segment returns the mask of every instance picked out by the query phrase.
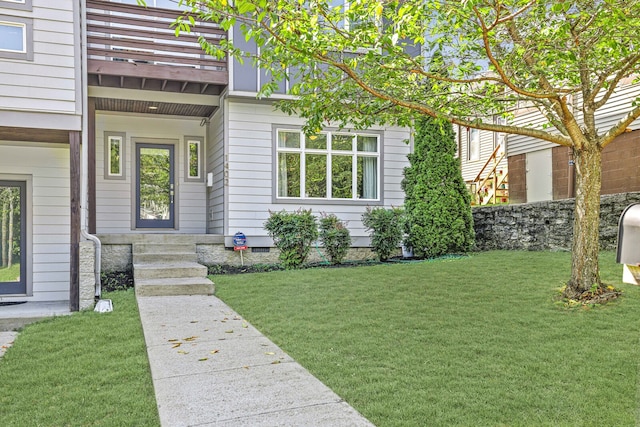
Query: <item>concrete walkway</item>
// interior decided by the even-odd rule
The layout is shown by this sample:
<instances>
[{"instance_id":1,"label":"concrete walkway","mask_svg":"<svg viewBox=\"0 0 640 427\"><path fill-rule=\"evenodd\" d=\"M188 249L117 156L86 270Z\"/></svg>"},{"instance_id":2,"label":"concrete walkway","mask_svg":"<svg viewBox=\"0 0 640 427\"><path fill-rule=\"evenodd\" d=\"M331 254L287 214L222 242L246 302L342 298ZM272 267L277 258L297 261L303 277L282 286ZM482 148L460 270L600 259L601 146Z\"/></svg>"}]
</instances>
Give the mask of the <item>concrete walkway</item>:
<instances>
[{"instance_id":1,"label":"concrete walkway","mask_svg":"<svg viewBox=\"0 0 640 427\"><path fill-rule=\"evenodd\" d=\"M221 301L213 296L150 296L137 298L145 337L161 424L168 427L189 426L252 426L372 426L372 424Z\"/></svg>"}]
</instances>

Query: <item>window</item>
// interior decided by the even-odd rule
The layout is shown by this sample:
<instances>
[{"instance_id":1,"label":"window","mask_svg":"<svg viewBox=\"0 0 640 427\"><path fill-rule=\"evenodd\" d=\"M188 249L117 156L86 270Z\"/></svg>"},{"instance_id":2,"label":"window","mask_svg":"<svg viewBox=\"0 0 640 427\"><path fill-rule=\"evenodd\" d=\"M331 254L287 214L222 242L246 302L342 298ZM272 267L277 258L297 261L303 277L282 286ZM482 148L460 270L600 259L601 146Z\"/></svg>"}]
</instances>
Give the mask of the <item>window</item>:
<instances>
[{"instance_id":1,"label":"window","mask_svg":"<svg viewBox=\"0 0 640 427\"><path fill-rule=\"evenodd\" d=\"M188 181L203 181L204 176L202 164L203 160L202 152L203 150L204 141L202 137L196 137L188 136L184 138L185 142L186 155L185 156L186 161L185 170L185 179Z\"/></svg>"},{"instance_id":2,"label":"window","mask_svg":"<svg viewBox=\"0 0 640 427\"><path fill-rule=\"evenodd\" d=\"M105 179L125 179L125 145L126 137L125 133L115 132L104 132L105 158L105 171L104 175Z\"/></svg>"},{"instance_id":3,"label":"window","mask_svg":"<svg viewBox=\"0 0 640 427\"><path fill-rule=\"evenodd\" d=\"M470 161L479 160L480 156L480 135L478 129L468 129L468 160Z\"/></svg>"},{"instance_id":4,"label":"window","mask_svg":"<svg viewBox=\"0 0 640 427\"><path fill-rule=\"evenodd\" d=\"M14 17L0 15L0 57L10 59L33 60L33 35L32 20L28 18Z\"/></svg>"},{"instance_id":5,"label":"window","mask_svg":"<svg viewBox=\"0 0 640 427\"><path fill-rule=\"evenodd\" d=\"M277 198L313 199L328 200L379 200L380 152L380 135L365 133L323 132L306 137L300 130L276 129L277 173Z\"/></svg>"},{"instance_id":6,"label":"window","mask_svg":"<svg viewBox=\"0 0 640 427\"><path fill-rule=\"evenodd\" d=\"M502 132L494 132L494 151L498 146L502 146L501 151L504 151L506 147L505 144L506 138L506 134ZM506 125L506 119L502 117L496 116L494 116L494 123L497 124L502 125Z\"/></svg>"},{"instance_id":7,"label":"window","mask_svg":"<svg viewBox=\"0 0 640 427\"><path fill-rule=\"evenodd\" d=\"M0 0L0 7L5 8L17 9L21 10L25 10L32 11L32 0Z\"/></svg>"}]
</instances>

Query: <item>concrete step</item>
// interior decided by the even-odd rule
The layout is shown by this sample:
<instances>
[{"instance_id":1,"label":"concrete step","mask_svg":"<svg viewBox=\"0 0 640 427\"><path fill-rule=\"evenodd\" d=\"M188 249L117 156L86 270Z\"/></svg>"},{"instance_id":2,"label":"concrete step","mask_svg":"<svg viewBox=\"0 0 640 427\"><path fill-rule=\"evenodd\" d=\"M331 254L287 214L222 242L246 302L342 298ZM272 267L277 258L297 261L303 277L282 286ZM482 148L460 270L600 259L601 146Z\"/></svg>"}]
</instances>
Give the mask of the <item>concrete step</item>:
<instances>
[{"instance_id":1,"label":"concrete step","mask_svg":"<svg viewBox=\"0 0 640 427\"><path fill-rule=\"evenodd\" d=\"M205 277L193 277L189 278L172 278L150 279L135 279L135 291L137 296L166 296L189 295L213 295L214 291L214 285L212 281Z\"/></svg>"},{"instance_id":2,"label":"concrete step","mask_svg":"<svg viewBox=\"0 0 640 427\"><path fill-rule=\"evenodd\" d=\"M196 253L195 243L136 243L132 245L132 254L144 254L148 253L155 254L188 253Z\"/></svg>"},{"instance_id":3,"label":"concrete step","mask_svg":"<svg viewBox=\"0 0 640 427\"><path fill-rule=\"evenodd\" d=\"M133 264L134 280L136 282L142 279L184 278L198 277L202 278L207 276L207 267L195 262L178 262L174 263Z\"/></svg>"},{"instance_id":4,"label":"concrete step","mask_svg":"<svg viewBox=\"0 0 640 427\"><path fill-rule=\"evenodd\" d=\"M167 264L179 262L197 262L197 254L194 252L174 252L170 253L133 253L133 264Z\"/></svg>"}]
</instances>

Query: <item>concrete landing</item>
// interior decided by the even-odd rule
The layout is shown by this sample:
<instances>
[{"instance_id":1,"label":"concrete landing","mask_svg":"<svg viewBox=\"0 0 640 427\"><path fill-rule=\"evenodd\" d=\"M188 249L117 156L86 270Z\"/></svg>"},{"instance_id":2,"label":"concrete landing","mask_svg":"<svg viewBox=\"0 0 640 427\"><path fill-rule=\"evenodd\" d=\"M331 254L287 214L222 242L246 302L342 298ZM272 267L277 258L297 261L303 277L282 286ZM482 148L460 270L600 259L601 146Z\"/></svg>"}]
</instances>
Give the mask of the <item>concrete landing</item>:
<instances>
[{"instance_id":1,"label":"concrete landing","mask_svg":"<svg viewBox=\"0 0 640 427\"><path fill-rule=\"evenodd\" d=\"M161 422L162 426L249 426L253 427L268 426L373 426L365 418L221 301L213 296L138 296L137 299L144 332Z\"/></svg>"}]
</instances>

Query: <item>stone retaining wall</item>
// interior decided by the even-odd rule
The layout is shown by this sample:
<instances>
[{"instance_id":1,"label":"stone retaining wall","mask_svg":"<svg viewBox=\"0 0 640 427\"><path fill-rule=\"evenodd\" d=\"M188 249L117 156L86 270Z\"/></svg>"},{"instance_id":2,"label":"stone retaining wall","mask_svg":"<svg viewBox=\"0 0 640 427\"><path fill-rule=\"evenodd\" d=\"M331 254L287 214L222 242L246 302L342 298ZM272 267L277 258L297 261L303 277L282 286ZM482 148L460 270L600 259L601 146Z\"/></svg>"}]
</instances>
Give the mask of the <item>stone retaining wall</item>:
<instances>
[{"instance_id":1,"label":"stone retaining wall","mask_svg":"<svg viewBox=\"0 0 640 427\"><path fill-rule=\"evenodd\" d=\"M478 250L491 250L495 249L512 250L570 250L573 232L574 206L574 199L569 199L513 205L507 205L473 208L474 227L476 232L476 245ZM630 204L640 202L640 192L606 195L601 196L600 231L600 244L602 249L615 250L617 246L618 221L623 210Z\"/></svg>"}]
</instances>

